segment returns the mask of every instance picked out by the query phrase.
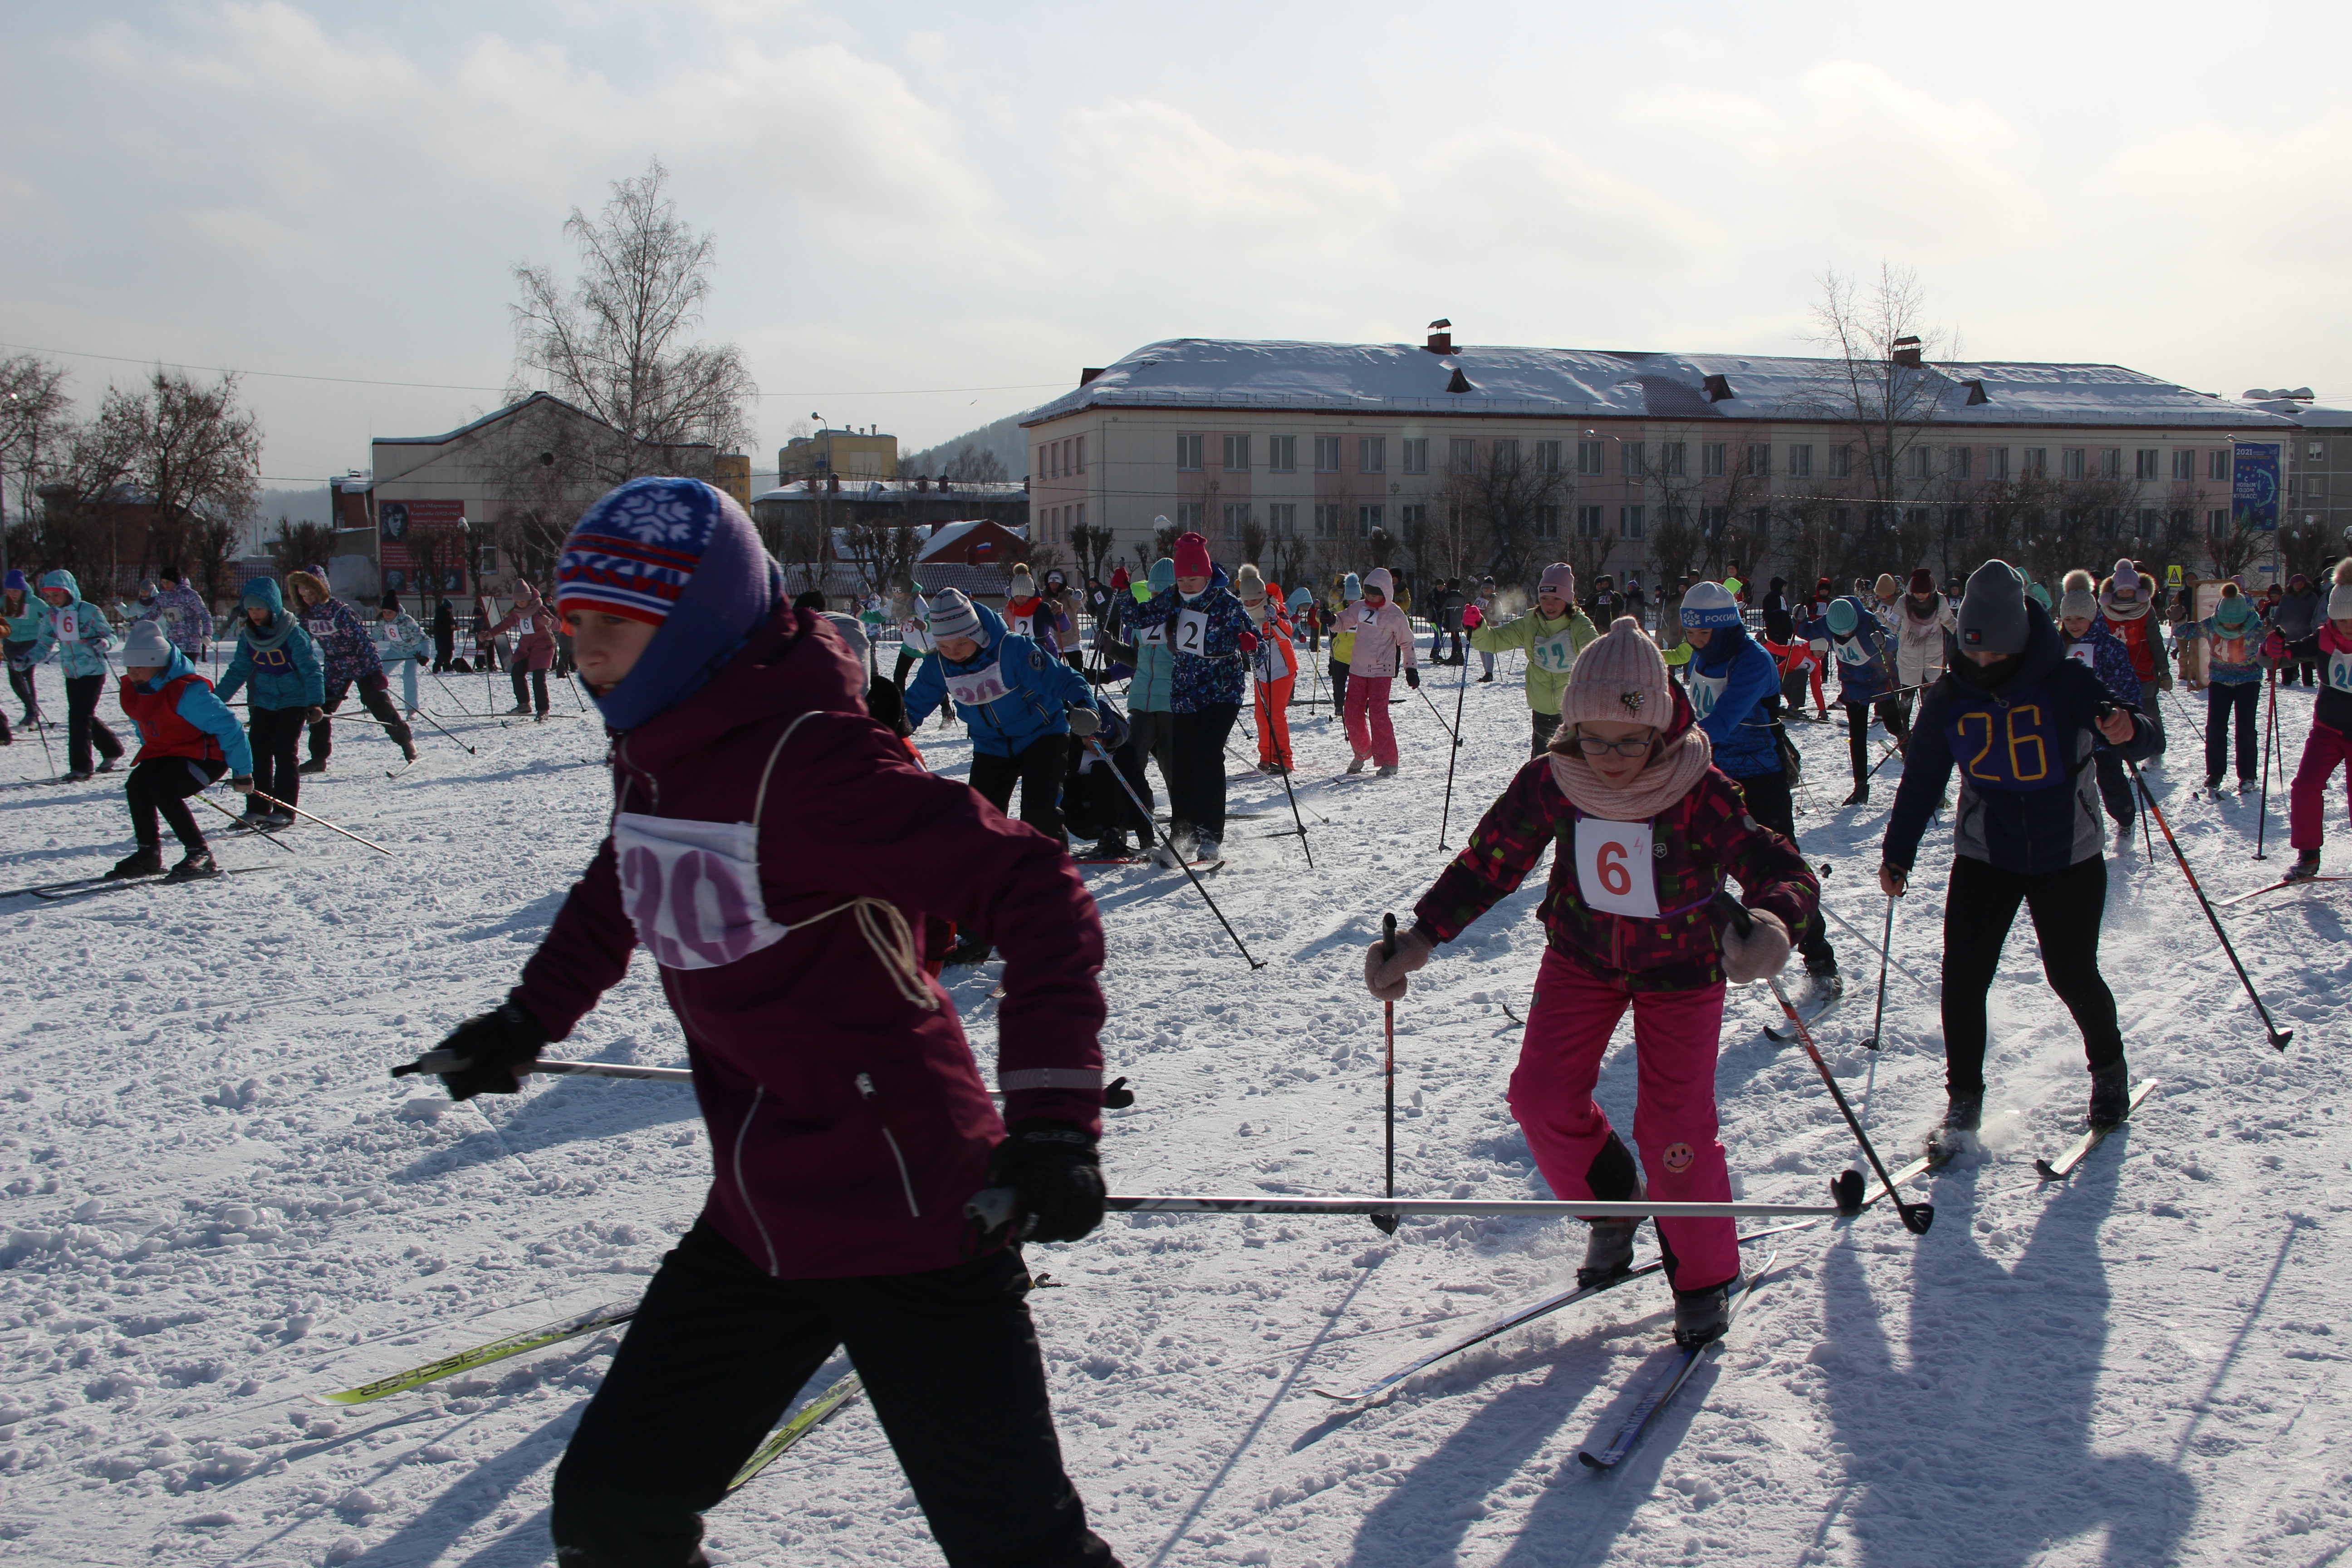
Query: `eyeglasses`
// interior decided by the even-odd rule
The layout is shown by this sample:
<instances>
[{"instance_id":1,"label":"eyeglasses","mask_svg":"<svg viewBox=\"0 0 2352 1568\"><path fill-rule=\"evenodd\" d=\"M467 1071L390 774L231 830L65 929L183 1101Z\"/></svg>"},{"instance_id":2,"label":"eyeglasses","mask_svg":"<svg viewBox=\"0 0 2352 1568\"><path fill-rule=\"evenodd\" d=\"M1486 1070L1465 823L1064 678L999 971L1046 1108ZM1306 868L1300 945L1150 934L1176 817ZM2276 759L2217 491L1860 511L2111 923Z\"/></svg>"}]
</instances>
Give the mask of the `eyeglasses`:
<instances>
[{"instance_id":1,"label":"eyeglasses","mask_svg":"<svg viewBox=\"0 0 2352 1568\"><path fill-rule=\"evenodd\" d=\"M1573 737L1578 749L1586 756L1597 756L1611 752L1626 757L1642 756L1654 744L1654 739L1631 739L1616 742L1606 741L1598 737L1579 734Z\"/></svg>"}]
</instances>

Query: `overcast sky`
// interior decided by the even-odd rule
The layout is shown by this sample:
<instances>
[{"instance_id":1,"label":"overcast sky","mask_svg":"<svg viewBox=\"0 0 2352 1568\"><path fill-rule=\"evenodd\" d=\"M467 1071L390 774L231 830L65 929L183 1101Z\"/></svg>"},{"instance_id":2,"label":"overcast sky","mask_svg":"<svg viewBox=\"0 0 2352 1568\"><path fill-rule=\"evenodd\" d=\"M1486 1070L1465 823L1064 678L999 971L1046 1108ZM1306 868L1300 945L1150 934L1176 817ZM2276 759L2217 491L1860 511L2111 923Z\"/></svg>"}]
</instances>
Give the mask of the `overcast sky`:
<instances>
[{"instance_id":1,"label":"overcast sky","mask_svg":"<svg viewBox=\"0 0 2352 1568\"><path fill-rule=\"evenodd\" d=\"M1138 344L1176 335L1408 342L1444 315L1465 343L1802 353L1820 274L1907 265L1969 357L2116 362L2214 392L2301 384L2352 399L2339 249L2352 221L2352 124L2340 92L2352 14L2326 5L2249 13L2172 5L1026 5L651 3L73 5L1 0L0 341L66 356L84 398L147 362L448 386L417 388L249 376L273 481L302 482L367 463L370 434L436 434L495 405L512 363L513 263L572 264L562 219L659 156L684 217L716 235L720 263L705 335L740 342L761 387L760 467L795 418L879 426L916 447L1041 401Z\"/></svg>"}]
</instances>

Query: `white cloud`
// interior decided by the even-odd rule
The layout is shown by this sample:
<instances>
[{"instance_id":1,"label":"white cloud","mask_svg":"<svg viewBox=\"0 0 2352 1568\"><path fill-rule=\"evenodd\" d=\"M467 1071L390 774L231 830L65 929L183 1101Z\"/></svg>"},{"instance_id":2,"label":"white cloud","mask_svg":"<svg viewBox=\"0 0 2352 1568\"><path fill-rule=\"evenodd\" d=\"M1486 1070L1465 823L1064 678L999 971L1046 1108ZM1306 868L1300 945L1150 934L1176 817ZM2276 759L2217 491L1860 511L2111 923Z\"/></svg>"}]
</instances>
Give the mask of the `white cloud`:
<instances>
[{"instance_id":1,"label":"white cloud","mask_svg":"<svg viewBox=\"0 0 2352 1568\"><path fill-rule=\"evenodd\" d=\"M1400 222L1415 249L1467 263L1496 254L1555 258L1594 269L1685 270L1723 259L1724 231L1717 222L1647 186L1597 167L1544 134L1494 126L1444 142L1417 168L1410 215Z\"/></svg>"}]
</instances>

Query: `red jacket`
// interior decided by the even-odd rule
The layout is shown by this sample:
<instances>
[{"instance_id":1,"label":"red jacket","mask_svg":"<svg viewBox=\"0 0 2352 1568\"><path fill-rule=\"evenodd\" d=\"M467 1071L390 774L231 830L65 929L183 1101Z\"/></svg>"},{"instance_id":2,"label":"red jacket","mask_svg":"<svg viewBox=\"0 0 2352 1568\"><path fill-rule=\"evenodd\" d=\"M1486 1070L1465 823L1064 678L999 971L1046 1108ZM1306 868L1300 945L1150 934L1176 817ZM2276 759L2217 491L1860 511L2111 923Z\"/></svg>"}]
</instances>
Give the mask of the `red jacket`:
<instances>
[{"instance_id":1,"label":"red jacket","mask_svg":"<svg viewBox=\"0 0 2352 1568\"><path fill-rule=\"evenodd\" d=\"M2137 679L2144 683L2156 679L2157 653L2150 641L2151 613L2130 618L2101 616L2107 627L2125 644Z\"/></svg>"},{"instance_id":2,"label":"red jacket","mask_svg":"<svg viewBox=\"0 0 2352 1568\"><path fill-rule=\"evenodd\" d=\"M755 1264L782 1278L840 1277L938 1269L961 1261L962 1204L984 1184L988 1156L1003 1133L953 1007L934 980L913 977L930 1006L909 1001L877 947L888 922L838 907L861 895L895 907L919 933L931 914L987 933L1005 958L998 1068L1009 1119L1050 1118L1098 1131L1103 942L1097 912L1059 844L1003 816L966 784L924 773L898 737L864 712L862 670L822 616L785 606L704 688L615 742L616 812L722 823L760 823L759 876L768 918L793 929L782 940L719 968L658 968L667 996L683 1029L717 1167L703 1214ZM625 971L637 941L609 836L525 969L518 998L560 1040Z\"/></svg>"},{"instance_id":3,"label":"red jacket","mask_svg":"<svg viewBox=\"0 0 2352 1568\"><path fill-rule=\"evenodd\" d=\"M132 763L178 756L205 762L226 760L220 739L194 723L181 712L184 699L192 684L209 695L213 686L203 675L191 671L168 681L156 692L144 691L126 679L120 683L121 707L138 731L142 743Z\"/></svg>"},{"instance_id":4,"label":"red jacket","mask_svg":"<svg viewBox=\"0 0 2352 1568\"><path fill-rule=\"evenodd\" d=\"M556 647L556 612L547 605L535 589L528 583L518 584L517 602L508 615L480 635L483 641L513 629L518 633L514 661L526 670L545 670L552 667ZM528 631L520 628L524 621L530 623Z\"/></svg>"}]
</instances>

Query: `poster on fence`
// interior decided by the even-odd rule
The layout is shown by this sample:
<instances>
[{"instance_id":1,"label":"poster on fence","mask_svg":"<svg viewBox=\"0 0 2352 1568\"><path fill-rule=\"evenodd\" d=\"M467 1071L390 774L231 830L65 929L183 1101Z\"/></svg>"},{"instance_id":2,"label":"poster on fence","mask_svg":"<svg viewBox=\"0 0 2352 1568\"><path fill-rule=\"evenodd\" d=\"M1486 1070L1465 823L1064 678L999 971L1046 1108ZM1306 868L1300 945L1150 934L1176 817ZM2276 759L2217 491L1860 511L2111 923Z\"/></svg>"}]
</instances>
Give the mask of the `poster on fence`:
<instances>
[{"instance_id":1,"label":"poster on fence","mask_svg":"<svg viewBox=\"0 0 2352 1568\"><path fill-rule=\"evenodd\" d=\"M385 588L396 594L461 593L465 590L467 525L464 501L456 500L380 500L377 507L381 557Z\"/></svg>"}]
</instances>

